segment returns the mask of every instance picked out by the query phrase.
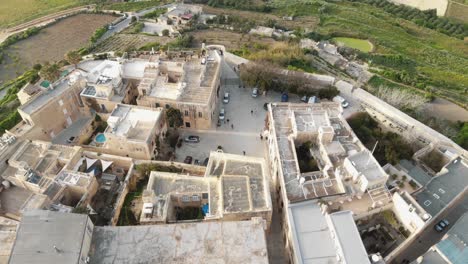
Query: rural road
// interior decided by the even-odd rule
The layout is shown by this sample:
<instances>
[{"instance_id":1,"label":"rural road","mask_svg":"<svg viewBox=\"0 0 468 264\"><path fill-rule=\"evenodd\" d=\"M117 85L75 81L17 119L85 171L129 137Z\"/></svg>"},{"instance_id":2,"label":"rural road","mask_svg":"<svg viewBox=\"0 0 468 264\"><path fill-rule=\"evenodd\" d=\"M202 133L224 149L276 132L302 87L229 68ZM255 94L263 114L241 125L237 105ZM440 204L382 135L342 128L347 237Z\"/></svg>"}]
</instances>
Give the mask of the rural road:
<instances>
[{"instance_id":1,"label":"rural road","mask_svg":"<svg viewBox=\"0 0 468 264\"><path fill-rule=\"evenodd\" d=\"M129 27L131 22L132 16L136 16L138 19L148 13L156 9L157 8L167 8L171 6L173 4L165 4L167 5L158 6L139 11L135 13L130 12L124 13L126 14L126 18L117 24L113 26L113 28L108 30L101 38L98 42L99 43L107 39L113 35L118 33L125 29L125 28Z\"/></svg>"}]
</instances>

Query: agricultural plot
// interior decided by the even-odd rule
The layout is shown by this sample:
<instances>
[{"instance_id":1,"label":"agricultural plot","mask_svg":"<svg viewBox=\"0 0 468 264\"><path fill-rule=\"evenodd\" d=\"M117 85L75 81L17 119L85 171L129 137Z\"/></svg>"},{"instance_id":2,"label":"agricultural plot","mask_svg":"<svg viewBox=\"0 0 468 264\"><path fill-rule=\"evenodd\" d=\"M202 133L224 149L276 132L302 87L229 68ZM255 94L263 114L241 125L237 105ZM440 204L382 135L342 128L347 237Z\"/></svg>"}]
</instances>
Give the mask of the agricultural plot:
<instances>
[{"instance_id":1,"label":"agricultural plot","mask_svg":"<svg viewBox=\"0 0 468 264\"><path fill-rule=\"evenodd\" d=\"M314 13L311 13L307 16L303 16L297 17L292 21L280 19L282 15L289 15L288 11L274 14L262 13L250 11L246 11L231 9L225 9L212 7L203 5L203 11L208 14L216 14L214 15L227 14L237 16L245 19L255 21L259 24L262 24L270 20L275 21L282 27L291 29L300 28L305 28L311 30L315 29L319 22L319 18L311 15Z\"/></svg>"},{"instance_id":2,"label":"agricultural plot","mask_svg":"<svg viewBox=\"0 0 468 264\"><path fill-rule=\"evenodd\" d=\"M91 0L49 0L45 1L29 0L0 0L0 28L4 28L31 20L56 12L73 7L77 6L84 5L95 2Z\"/></svg>"},{"instance_id":3,"label":"agricultural plot","mask_svg":"<svg viewBox=\"0 0 468 264\"><path fill-rule=\"evenodd\" d=\"M142 34L118 34L113 36L99 44L96 48L94 48L92 52L97 53L114 51L115 52L123 52L130 49L138 49L148 43L157 42L163 45L171 41L172 39L168 37L150 36Z\"/></svg>"},{"instance_id":4,"label":"agricultural plot","mask_svg":"<svg viewBox=\"0 0 468 264\"><path fill-rule=\"evenodd\" d=\"M4 60L0 66L0 79L5 81L13 78L23 73L26 69L30 69L35 63L42 63L46 61L57 61L63 59L65 53L71 50L80 48L86 45L89 41L89 39L96 29L112 21L116 18L110 15L88 14L79 14L65 19L40 31L38 34L16 43L9 47L6 51L6 55Z\"/></svg>"},{"instance_id":5,"label":"agricultural plot","mask_svg":"<svg viewBox=\"0 0 468 264\"><path fill-rule=\"evenodd\" d=\"M333 38L333 40L339 45L343 45L352 48L357 49L363 52L371 52L373 49L373 45L367 40L352 38L341 37Z\"/></svg>"}]
</instances>

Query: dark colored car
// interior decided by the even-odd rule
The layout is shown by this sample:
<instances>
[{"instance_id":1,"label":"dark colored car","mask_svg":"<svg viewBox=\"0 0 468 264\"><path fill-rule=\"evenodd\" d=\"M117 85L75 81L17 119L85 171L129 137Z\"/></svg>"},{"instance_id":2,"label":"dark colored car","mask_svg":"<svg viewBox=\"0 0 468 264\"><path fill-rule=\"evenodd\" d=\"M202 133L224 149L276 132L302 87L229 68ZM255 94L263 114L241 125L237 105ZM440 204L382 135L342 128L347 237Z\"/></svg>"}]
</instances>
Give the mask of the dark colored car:
<instances>
[{"instance_id":1,"label":"dark colored car","mask_svg":"<svg viewBox=\"0 0 468 264\"><path fill-rule=\"evenodd\" d=\"M442 220L434 226L434 227L436 231L441 232L446 228L449 226L449 222L446 220L444 219Z\"/></svg>"},{"instance_id":2,"label":"dark colored car","mask_svg":"<svg viewBox=\"0 0 468 264\"><path fill-rule=\"evenodd\" d=\"M203 166L207 166L209 160L208 156L207 159L206 157L203 163Z\"/></svg>"},{"instance_id":3,"label":"dark colored car","mask_svg":"<svg viewBox=\"0 0 468 264\"><path fill-rule=\"evenodd\" d=\"M187 143L199 143L200 141L200 140L199 136L190 135L188 136L183 140Z\"/></svg>"},{"instance_id":4,"label":"dark colored car","mask_svg":"<svg viewBox=\"0 0 468 264\"><path fill-rule=\"evenodd\" d=\"M194 161L194 165L200 165L200 163L198 159L195 159Z\"/></svg>"},{"instance_id":5,"label":"dark colored car","mask_svg":"<svg viewBox=\"0 0 468 264\"><path fill-rule=\"evenodd\" d=\"M288 102L289 98L289 97L288 93L283 93L281 97L281 102Z\"/></svg>"},{"instance_id":6,"label":"dark colored car","mask_svg":"<svg viewBox=\"0 0 468 264\"><path fill-rule=\"evenodd\" d=\"M193 159L192 156L186 156L185 161L184 159L184 163L189 164L191 164Z\"/></svg>"},{"instance_id":7,"label":"dark colored car","mask_svg":"<svg viewBox=\"0 0 468 264\"><path fill-rule=\"evenodd\" d=\"M76 137L75 136L71 136L68 140L67 138L67 143L73 143L75 141Z\"/></svg>"}]
</instances>

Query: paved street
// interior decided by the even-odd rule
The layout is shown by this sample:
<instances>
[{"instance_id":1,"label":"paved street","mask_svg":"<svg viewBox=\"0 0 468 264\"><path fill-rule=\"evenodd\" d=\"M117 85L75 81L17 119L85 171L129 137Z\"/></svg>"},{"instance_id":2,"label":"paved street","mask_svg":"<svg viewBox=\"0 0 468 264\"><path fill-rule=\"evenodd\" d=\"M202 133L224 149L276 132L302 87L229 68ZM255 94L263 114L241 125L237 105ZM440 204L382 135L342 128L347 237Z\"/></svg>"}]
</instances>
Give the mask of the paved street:
<instances>
[{"instance_id":1,"label":"paved street","mask_svg":"<svg viewBox=\"0 0 468 264\"><path fill-rule=\"evenodd\" d=\"M183 143L181 148L176 148L176 161L183 162L186 156L192 156L194 160L197 159L201 162L209 156L210 151L215 151L218 146L222 146L224 152L242 155L244 150L248 156L264 157L264 141L261 141L258 134L228 131L204 131L180 130L180 135L182 139L189 135L196 135L200 137L200 143Z\"/></svg>"},{"instance_id":2,"label":"paved street","mask_svg":"<svg viewBox=\"0 0 468 264\"><path fill-rule=\"evenodd\" d=\"M437 217L431 221L426 229L420 234L409 244L397 254L394 258L387 262L389 264L398 264L403 263L403 260L407 260L412 261L414 260L429 250L430 247L439 242L451 226L440 233L434 230L433 226L441 220L444 219L448 220L452 226L464 213L468 211L468 188L465 188L464 194L458 199L443 210L441 214Z\"/></svg>"}]
</instances>

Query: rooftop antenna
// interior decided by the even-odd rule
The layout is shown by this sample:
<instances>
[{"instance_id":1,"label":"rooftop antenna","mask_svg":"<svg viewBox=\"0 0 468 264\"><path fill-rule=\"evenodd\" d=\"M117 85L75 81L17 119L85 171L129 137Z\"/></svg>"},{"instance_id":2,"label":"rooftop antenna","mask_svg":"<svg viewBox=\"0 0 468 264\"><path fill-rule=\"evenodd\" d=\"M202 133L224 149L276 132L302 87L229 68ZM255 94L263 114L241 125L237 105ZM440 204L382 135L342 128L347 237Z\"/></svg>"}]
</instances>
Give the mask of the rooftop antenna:
<instances>
[{"instance_id":1,"label":"rooftop antenna","mask_svg":"<svg viewBox=\"0 0 468 264\"><path fill-rule=\"evenodd\" d=\"M366 165L367 166L370 161L371 157L371 155L372 157L378 143L378 141L377 141L374 146L370 156L369 157L367 162Z\"/></svg>"}]
</instances>

